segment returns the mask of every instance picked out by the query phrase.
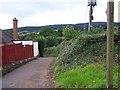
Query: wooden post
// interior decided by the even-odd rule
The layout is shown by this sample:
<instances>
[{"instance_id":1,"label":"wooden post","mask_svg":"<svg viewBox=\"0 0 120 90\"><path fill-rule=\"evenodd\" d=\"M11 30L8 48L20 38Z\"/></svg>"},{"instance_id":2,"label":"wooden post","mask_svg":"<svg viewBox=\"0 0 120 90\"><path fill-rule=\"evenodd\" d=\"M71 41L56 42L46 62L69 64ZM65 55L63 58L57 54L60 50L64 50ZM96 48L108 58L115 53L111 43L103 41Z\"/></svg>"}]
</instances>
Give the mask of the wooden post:
<instances>
[{"instance_id":1,"label":"wooden post","mask_svg":"<svg viewBox=\"0 0 120 90\"><path fill-rule=\"evenodd\" d=\"M114 0L109 0L107 3L107 58L106 56L107 62L107 70L106 74L107 78L107 88L110 88L108 89L112 88L113 80L113 55L114 41Z\"/></svg>"},{"instance_id":2,"label":"wooden post","mask_svg":"<svg viewBox=\"0 0 120 90\"><path fill-rule=\"evenodd\" d=\"M118 88L120 88L120 56L119 52L120 48L120 36L118 36ZM118 17L118 24L119 22L118 29L118 35L120 35L120 17ZM119 12L120 8L120 0L118 3L118 16L120 16L120 10Z\"/></svg>"}]
</instances>

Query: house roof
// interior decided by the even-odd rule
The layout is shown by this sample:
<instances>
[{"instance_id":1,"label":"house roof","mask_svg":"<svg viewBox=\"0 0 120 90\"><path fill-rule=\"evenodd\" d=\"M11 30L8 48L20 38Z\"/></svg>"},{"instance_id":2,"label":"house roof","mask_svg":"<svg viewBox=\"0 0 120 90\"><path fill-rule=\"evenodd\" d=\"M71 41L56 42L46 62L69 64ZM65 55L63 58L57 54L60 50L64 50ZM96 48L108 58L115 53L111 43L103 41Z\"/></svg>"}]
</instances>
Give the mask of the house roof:
<instances>
[{"instance_id":1,"label":"house roof","mask_svg":"<svg viewBox=\"0 0 120 90\"><path fill-rule=\"evenodd\" d=\"M12 35L10 35L7 31L3 30L0 29L0 44L12 43L13 38Z\"/></svg>"}]
</instances>

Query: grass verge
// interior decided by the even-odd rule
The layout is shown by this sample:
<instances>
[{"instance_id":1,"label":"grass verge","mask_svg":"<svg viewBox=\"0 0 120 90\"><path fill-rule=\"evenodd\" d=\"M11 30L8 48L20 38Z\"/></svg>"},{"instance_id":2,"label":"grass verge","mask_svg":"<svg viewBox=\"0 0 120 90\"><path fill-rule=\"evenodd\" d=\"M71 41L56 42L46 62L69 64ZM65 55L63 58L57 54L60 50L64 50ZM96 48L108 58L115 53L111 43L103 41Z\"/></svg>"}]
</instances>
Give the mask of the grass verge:
<instances>
[{"instance_id":1,"label":"grass verge","mask_svg":"<svg viewBox=\"0 0 120 90\"><path fill-rule=\"evenodd\" d=\"M48 56L57 57L59 53L59 46L55 46L51 47L45 48L44 56Z\"/></svg>"},{"instance_id":2,"label":"grass verge","mask_svg":"<svg viewBox=\"0 0 120 90\"><path fill-rule=\"evenodd\" d=\"M56 87L59 88L106 88L106 66L104 62L98 62L100 63L89 64L86 66L85 67L79 66L77 68L67 71L63 74L64 73L58 74L56 76ZM114 76L113 77L113 84L114 88L117 88L118 86L118 66L116 66L118 65L114 66L113 72Z\"/></svg>"}]
</instances>

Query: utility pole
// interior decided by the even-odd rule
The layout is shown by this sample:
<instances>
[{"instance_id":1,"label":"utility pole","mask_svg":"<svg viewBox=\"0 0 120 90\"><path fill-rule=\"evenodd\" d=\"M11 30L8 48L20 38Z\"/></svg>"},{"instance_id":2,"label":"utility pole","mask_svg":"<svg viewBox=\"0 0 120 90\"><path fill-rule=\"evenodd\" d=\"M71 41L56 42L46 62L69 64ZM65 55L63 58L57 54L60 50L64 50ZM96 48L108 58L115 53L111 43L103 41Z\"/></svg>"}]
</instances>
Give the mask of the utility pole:
<instances>
[{"instance_id":1,"label":"utility pole","mask_svg":"<svg viewBox=\"0 0 120 90\"><path fill-rule=\"evenodd\" d=\"M88 0L88 6L90 6L89 17L89 22L88 31L91 31L92 29L92 21L94 18L92 14L93 14L93 10L94 6L96 6L97 5L96 0Z\"/></svg>"},{"instance_id":2,"label":"utility pole","mask_svg":"<svg viewBox=\"0 0 120 90\"><path fill-rule=\"evenodd\" d=\"M106 11L107 15L107 58L106 56L107 63L106 61L107 65L106 63L107 70L106 75L107 79L107 83L105 84L107 84L107 88L109 89L112 88L113 82L113 58L114 44L114 0L109 0L107 3L107 13Z\"/></svg>"},{"instance_id":3,"label":"utility pole","mask_svg":"<svg viewBox=\"0 0 120 90\"><path fill-rule=\"evenodd\" d=\"M92 31L92 19L93 19L91 14L92 10L92 4L90 4L90 8L89 15L89 24L88 31Z\"/></svg>"}]
</instances>

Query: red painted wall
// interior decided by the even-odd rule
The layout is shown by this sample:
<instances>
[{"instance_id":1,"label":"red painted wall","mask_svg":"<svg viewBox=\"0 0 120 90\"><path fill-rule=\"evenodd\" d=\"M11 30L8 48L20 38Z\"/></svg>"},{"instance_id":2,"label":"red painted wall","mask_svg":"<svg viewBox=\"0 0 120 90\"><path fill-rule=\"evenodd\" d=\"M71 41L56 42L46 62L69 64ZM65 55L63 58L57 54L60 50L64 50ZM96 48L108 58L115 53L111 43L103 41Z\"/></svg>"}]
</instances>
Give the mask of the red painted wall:
<instances>
[{"instance_id":1,"label":"red painted wall","mask_svg":"<svg viewBox=\"0 0 120 90\"><path fill-rule=\"evenodd\" d=\"M2 46L2 66L9 64L11 61L17 61L29 58L34 56L33 47L33 45L27 46L24 47L24 45L23 47L21 42L20 44L16 44L6 45Z\"/></svg>"}]
</instances>

